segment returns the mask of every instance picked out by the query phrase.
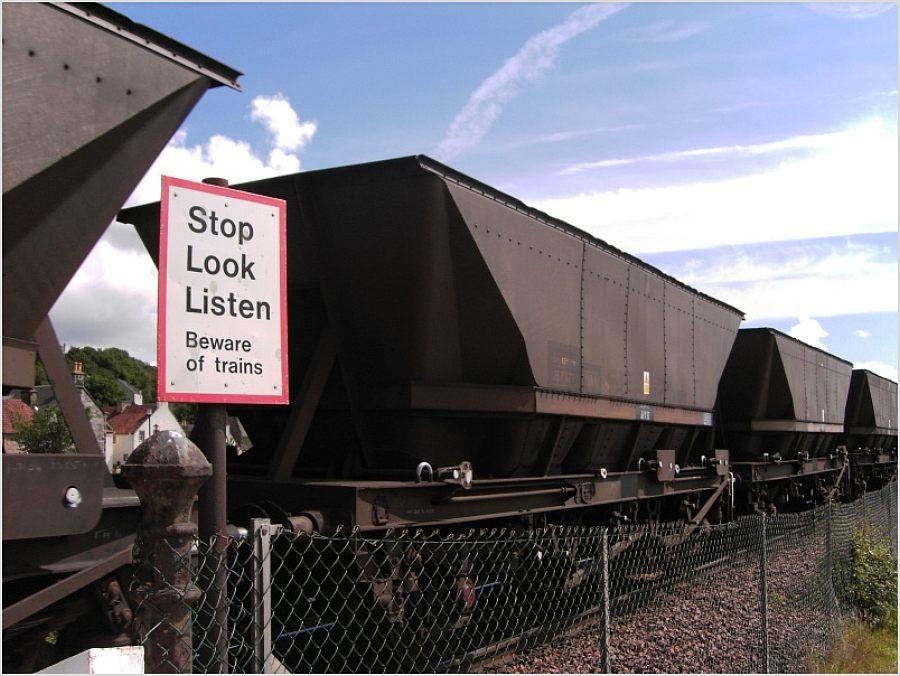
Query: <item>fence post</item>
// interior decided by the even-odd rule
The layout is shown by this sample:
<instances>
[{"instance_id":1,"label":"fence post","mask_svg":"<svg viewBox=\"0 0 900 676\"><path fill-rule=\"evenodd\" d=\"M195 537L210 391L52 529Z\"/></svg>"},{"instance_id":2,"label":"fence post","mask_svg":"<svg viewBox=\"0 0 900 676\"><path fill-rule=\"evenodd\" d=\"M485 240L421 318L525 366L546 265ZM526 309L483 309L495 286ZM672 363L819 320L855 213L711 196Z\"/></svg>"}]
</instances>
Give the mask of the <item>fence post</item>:
<instances>
[{"instance_id":1,"label":"fence post","mask_svg":"<svg viewBox=\"0 0 900 676\"><path fill-rule=\"evenodd\" d=\"M769 640L768 624L767 569L766 514L759 514L759 556L760 578L760 602L761 624L763 668L763 673L770 673Z\"/></svg>"},{"instance_id":2,"label":"fence post","mask_svg":"<svg viewBox=\"0 0 900 676\"><path fill-rule=\"evenodd\" d=\"M826 560L829 573L832 582L832 586L834 586L835 567L834 566L832 533L833 523L833 505L831 501L827 503L826 520Z\"/></svg>"},{"instance_id":3,"label":"fence post","mask_svg":"<svg viewBox=\"0 0 900 676\"><path fill-rule=\"evenodd\" d=\"M133 451L122 468L122 475L136 492L142 508L142 521L136 537L134 558L137 565L131 591L136 603L136 617L139 634L145 649L145 668L148 673L190 673L192 669L193 649L191 606L200 598L201 592L193 583L191 569L191 547L198 528L190 521L192 504L198 488L211 475L212 469L198 448L179 432L161 431L154 434Z\"/></svg>"},{"instance_id":4,"label":"fence post","mask_svg":"<svg viewBox=\"0 0 900 676\"><path fill-rule=\"evenodd\" d=\"M607 529L605 527L600 530L601 544L602 591L602 607L600 615L601 628L600 635L600 673L611 673L609 654L610 640L610 608L609 579L609 558L608 535Z\"/></svg>"},{"instance_id":5,"label":"fence post","mask_svg":"<svg viewBox=\"0 0 900 676\"><path fill-rule=\"evenodd\" d=\"M253 561L252 565L253 581L252 593L253 615L253 671L257 673L274 673L274 667L272 658L271 613L271 537L273 529L269 519L255 518L250 520L253 546Z\"/></svg>"}]
</instances>

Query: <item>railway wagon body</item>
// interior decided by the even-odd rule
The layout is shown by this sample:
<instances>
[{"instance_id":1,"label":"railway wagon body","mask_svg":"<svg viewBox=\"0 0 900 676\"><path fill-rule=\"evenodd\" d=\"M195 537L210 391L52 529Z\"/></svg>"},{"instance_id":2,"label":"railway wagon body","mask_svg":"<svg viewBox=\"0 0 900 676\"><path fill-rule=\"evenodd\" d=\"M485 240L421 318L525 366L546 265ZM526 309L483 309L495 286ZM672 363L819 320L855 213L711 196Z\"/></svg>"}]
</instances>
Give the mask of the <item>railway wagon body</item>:
<instances>
[{"instance_id":1,"label":"railway wagon body","mask_svg":"<svg viewBox=\"0 0 900 676\"><path fill-rule=\"evenodd\" d=\"M845 435L843 441L849 453L851 490L853 495L858 495L867 490L877 489L897 477L897 383L866 370L853 369L845 415Z\"/></svg>"},{"instance_id":2,"label":"railway wagon body","mask_svg":"<svg viewBox=\"0 0 900 676\"><path fill-rule=\"evenodd\" d=\"M839 449L844 430L844 414L853 364L771 328L752 328L739 330L719 387L719 442L727 448L734 460L733 469L753 502L770 510L783 506L793 497L796 505L815 494L821 498L835 489L846 460L843 448Z\"/></svg>"},{"instance_id":3,"label":"railway wagon body","mask_svg":"<svg viewBox=\"0 0 900 676\"><path fill-rule=\"evenodd\" d=\"M288 301L292 392L301 394L290 407L231 408L240 416L255 446L229 466L231 500L251 499L253 476L265 475L266 492L290 503L290 509L329 502L324 493L371 491L352 510L372 512L378 487L364 481L413 481L420 461L434 468L473 466L476 483L507 495L506 512L517 497L507 489L518 481L531 495L544 490L543 499L520 502L517 508L561 506L574 495L563 485L524 484L549 477L627 473L665 448L669 465L684 464L697 435L711 428L717 384L742 316L739 311L692 289L635 258L426 157L418 156L257 181L239 188L288 200ZM126 210L120 218L136 225L150 253L157 254L158 204ZM443 520L431 497L396 514L387 513L380 526ZM483 501L464 510L470 519L498 511ZM356 525L376 527L378 519L352 518ZM275 483L305 481L282 491Z\"/></svg>"}]
</instances>

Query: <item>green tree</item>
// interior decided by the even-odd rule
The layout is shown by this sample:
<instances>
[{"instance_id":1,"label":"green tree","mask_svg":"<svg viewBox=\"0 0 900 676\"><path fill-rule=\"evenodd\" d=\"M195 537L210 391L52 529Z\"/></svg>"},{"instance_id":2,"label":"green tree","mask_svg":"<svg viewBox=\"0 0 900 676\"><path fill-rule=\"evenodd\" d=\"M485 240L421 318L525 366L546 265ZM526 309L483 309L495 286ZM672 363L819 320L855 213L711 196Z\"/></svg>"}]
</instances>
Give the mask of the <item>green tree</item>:
<instances>
[{"instance_id":1,"label":"green tree","mask_svg":"<svg viewBox=\"0 0 900 676\"><path fill-rule=\"evenodd\" d=\"M143 401L149 403L156 400L156 391L157 369L153 366L130 356L127 351L117 348L96 348L89 346L71 347L65 356L70 363L81 362L86 375L85 388L94 400L102 407L119 403L123 395L115 379L121 379L142 391Z\"/></svg>"},{"instance_id":2,"label":"green tree","mask_svg":"<svg viewBox=\"0 0 900 676\"><path fill-rule=\"evenodd\" d=\"M170 407L172 413L181 425L184 428L191 427L196 423L197 405L192 403L173 403Z\"/></svg>"},{"instance_id":3,"label":"green tree","mask_svg":"<svg viewBox=\"0 0 900 676\"><path fill-rule=\"evenodd\" d=\"M25 452L41 454L48 453L69 453L74 452L74 443L69 430L57 406L42 406L36 413L32 420L27 422L23 420L21 416L14 415L12 419L14 430L13 438Z\"/></svg>"}]
</instances>

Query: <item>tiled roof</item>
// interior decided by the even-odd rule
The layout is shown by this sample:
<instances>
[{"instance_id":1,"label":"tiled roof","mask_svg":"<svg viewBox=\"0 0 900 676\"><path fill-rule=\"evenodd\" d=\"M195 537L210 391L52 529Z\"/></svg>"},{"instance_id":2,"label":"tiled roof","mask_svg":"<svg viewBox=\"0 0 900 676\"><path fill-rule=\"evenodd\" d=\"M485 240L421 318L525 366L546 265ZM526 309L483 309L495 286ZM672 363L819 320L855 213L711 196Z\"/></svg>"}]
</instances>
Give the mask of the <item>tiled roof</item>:
<instances>
[{"instance_id":1,"label":"tiled roof","mask_svg":"<svg viewBox=\"0 0 900 676\"><path fill-rule=\"evenodd\" d=\"M26 422L32 421L34 414L33 409L20 399L14 398L4 398L2 401L2 434L9 434L15 431L13 425L17 417Z\"/></svg>"},{"instance_id":2,"label":"tiled roof","mask_svg":"<svg viewBox=\"0 0 900 676\"><path fill-rule=\"evenodd\" d=\"M132 434L139 428L141 424L145 424L148 416L154 410L152 405L128 405L121 413L108 417L107 423L114 433L119 434Z\"/></svg>"}]
</instances>

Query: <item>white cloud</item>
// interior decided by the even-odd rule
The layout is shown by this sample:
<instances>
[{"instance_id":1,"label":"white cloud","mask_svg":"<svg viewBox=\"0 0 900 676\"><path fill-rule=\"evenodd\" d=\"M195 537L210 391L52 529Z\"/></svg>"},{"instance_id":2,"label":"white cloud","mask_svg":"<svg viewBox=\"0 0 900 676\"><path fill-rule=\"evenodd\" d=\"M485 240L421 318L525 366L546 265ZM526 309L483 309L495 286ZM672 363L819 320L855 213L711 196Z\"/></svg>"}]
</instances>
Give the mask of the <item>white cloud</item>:
<instances>
[{"instance_id":1,"label":"white cloud","mask_svg":"<svg viewBox=\"0 0 900 676\"><path fill-rule=\"evenodd\" d=\"M522 140L515 145L520 146L538 144L556 143L589 136L607 133L611 133L641 129L645 125L631 124L605 126L556 132L532 137Z\"/></svg>"},{"instance_id":2,"label":"white cloud","mask_svg":"<svg viewBox=\"0 0 900 676\"><path fill-rule=\"evenodd\" d=\"M815 135L803 135L765 143L741 145L732 145L690 149L633 157L608 159L571 165L559 171L558 174L563 175L575 174L594 169L645 163L672 162L689 159L722 156L761 155L806 150L825 150L840 140L840 135L848 132L837 132Z\"/></svg>"},{"instance_id":3,"label":"white cloud","mask_svg":"<svg viewBox=\"0 0 900 676\"><path fill-rule=\"evenodd\" d=\"M709 112L717 114L725 114L758 108L765 107L769 105L768 103L756 101L749 101L713 108Z\"/></svg>"},{"instance_id":4,"label":"white cloud","mask_svg":"<svg viewBox=\"0 0 900 676\"><path fill-rule=\"evenodd\" d=\"M154 162L126 203L126 207L160 200L160 177L165 174L197 181L213 176L225 178L232 184L289 173L300 171L300 161L297 155L286 153L278 148L273 148L267 158L260 157L246 141L237 140L221 135L214 135L203 144L189 145L187 131L179 130Z\"/></svg>"},{"instance_id":5,"label":"white cloud","mask_svg":"<svg viewBox=\"0 0 900 676\"><path fill-rule=\"evenodd\" d=\"M315 134L317 127L315 122L309 121L301 123L297 113L283 94L279 93L269 97L260 95L254 98L251 104L251 119L262 123L272 135L275 148L282 151L298 151L305 147Z\"/></svg>"},{"instance_id":6,"label":"white cloud","mask_svg":"<svg viewBox=\"0 0 900 676\"><path fill-rule=\"evenodd\" d=\"M862 329L858 329L855 331L855 335L859 337L864 339L869 337L871 334L867 331Z\"/></svg>"},{"instance_id":7,"label":"white cloud","mask_svg":"<svg viewBox=\"0 0 900 676\"><path fill-rule=\"evenodd\" d=\"M666 266L666 272L702 291L731 304L745 312L750 322L806 316L824 317L879 312L896 312L898 307L898 281L897 262L892 253L875 246L818 244L807 242L799 242L775 247L766 247L754 253L743 252L730 247L694 255L679 264Z\"/></svg>"},{"instance_id":8,"label":"white cloud","mask_svg":"<svg viewBox=\"0 0 900 676\"><path fill-rule=\"evenodd\" d=\"M157 270L147 252L133 249L125 250L116 247L102 238L91 252L51 311L50 315L61 341L71 345L90 345L98 347L121 347L132 355L149 362L155 362L157 302Z\"/></svg>"},{"instance_id":9,"label":"white cloud","mask_svg":"<svg viewBox=\"0 0 900 676\"><path fill-rule=\"evenodd\" d=\"M155 361L157 272L153 263L131 226L114 222L91 252L56 303L50 314L61 340L69 344L120 347L146 361ZM127 206L156 201L160 198L160 177L164 174L194 180L213 176L225 178L234 183L299 172L301 166L299 152L310 140L315 132L315 123L302 123L286 98L279 94L271 97L258 96L251 103L251 119L264 125L270 133L270 148L268 154L258 153L248 142L217 134L202 143L189 144L187 131L178 131L155 161L126 202Z\"/></svg>"},{"instance_id":10,"label":"white cloud","mask_svg":"<svg viewBox=\"0 0 900 676\"><path fill-rule=\"evenodd\" d=\"M651 187L594 191L560 198L528 200L533 206L571 223L632 253L696 249L731 244L801 239L858 233L894 231L897 226L898 183L897 123L883 118L870 118L841 132L800 136L758 145L695 149L638 158L619 158L605 162L690 161L713 155L721 157L804 151L800 156L788 156L770 169L724 179Z\"/></svg>"},{"instance_id":11,"label":"white cloud","mask_svg":"<svg viewBox=\"0 0 900 676\"><path fill-rule=\"evenodd\" d=\"M214 135L202 144L188 145L186 130L178 131L156 160L127 201L127 206L160 200L160 175L174 175L192 180L200 180L212 176L221 177L236 183L299 172L301 165L298 153L307 145L315 133L316 125L312 122L300 122L299 117L286 98L281 93L270 97L258 96L251 101L251 119L264 125L270 134L271 149L267 157L259 155L247 142L222 135Z\"/></svg>"},{"instance_id":12,"label":"white cloud","mask_svg":"<svg viewBox=\"0 0 900 676\"><path fill-rule=\"evenodd\" d=\"M821 340L829 335L829 334L816 319L810 317L800 316L796 324L789 329L789 335L810 345L825 350L829 349Z\"/></svg>"},{"instance_id":13,"label":"white cloud","mask_svg":"<svg viewBox=\"0 0 900 676\"><path fill-rule=\"evenodd\" d=\"M709 23L701 22L680 23L675 21L667 20L634 28L626 32L625 36L629 39L641 42L663 43L676 42L706 32L710 27Z\"/></svg>"},{"instance_id":14,"label":"white cloud","mask_svg":"<svg viewBox=\"0 0 900 676\"><path fill-rule=\"evenodd\" d=\"M583 6L571 14L565 21L529 38L515 55L506 60L502 66L479 85L460 112L456 115L435 153L443 159L451 159L478 143L484 136L502 112L504 105L514 98L525 83L536 81L554 66L560 48L567 42L594 27L600 22L624 8L623 4L598 4Z\"/></svg>"},{"instance_id":15,"label":"white cloud","mask_svg":"<svg viewBox=\"0 0 900 676\"><path fill-rule=\"evenodd\" d=\"M817 13L834 18L845 19L867 19L881 14L890 10L895 4L890 2L852 2L848 3L832 2L818 2L814 3L804 3L807 8Z\"/></svg>"},{"instance_id":16,"label":"white cloud","mask_svg":"<svg viewBox=\"0 0 900 676\"><path fill-rule=\"evenodd\" d=\"M854 363L853 369L866 369L891 380L897 383L898 379L898 369L896 365L892 365L875 360L870 360L868 361Z\"/></svg>"}]
</instances>

